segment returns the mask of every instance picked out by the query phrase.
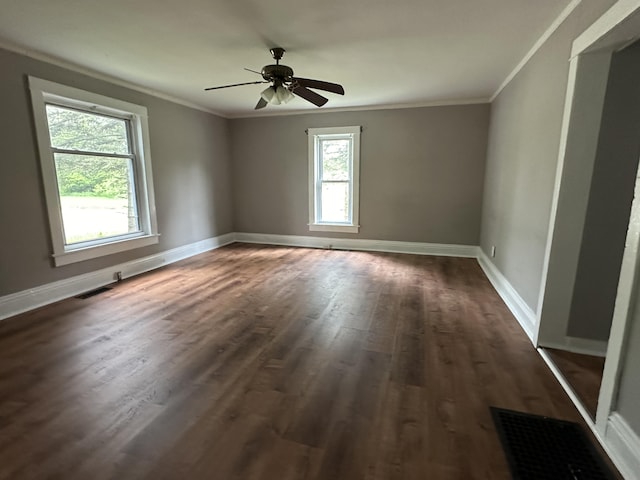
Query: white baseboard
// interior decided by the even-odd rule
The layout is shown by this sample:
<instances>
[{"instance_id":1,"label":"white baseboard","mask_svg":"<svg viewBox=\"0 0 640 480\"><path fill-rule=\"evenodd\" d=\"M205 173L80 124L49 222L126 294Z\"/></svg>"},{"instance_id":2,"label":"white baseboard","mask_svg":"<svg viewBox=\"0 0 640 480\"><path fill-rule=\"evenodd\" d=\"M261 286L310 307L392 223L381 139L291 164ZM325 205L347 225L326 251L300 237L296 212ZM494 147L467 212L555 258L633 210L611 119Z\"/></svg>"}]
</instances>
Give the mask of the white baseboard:
<instances>
[{"instance_id":1,"label":"white baseboard","mask_svg":"<svg viewBox=\"0 0 640 480\"><path fill-rule=\"evenodd\" d=\"M536 324L537 322L535 313L526 303L506 278L497 268L480 248L478 248L478 261L485 274L497 292L503 300L531 341L535 347Z\"/></svg>"},{"instance_id":2,"label":"white baseboard","mask_svg":"<svg viewBox=\"0 0 640 480\"><path fill-rule=\"evenodd\" d=\"M0 320L92 290L114 282L116 278L116 272L121 272L123 278L128 278L219 247L236 241L240 242L318 248L373 251L413 254L477 258L479 249L476 245L460 245L340 238L244 233L231 233L207 239L89 273L76 276L0 297Z\"/></svg>"},{"instance_id":3,"label":"white baseboard","mask_svg":"<svg viewBox=\"0 0 640 480\"><path fill-rule=\"evenodd\" d=\"M477 258L486 275L532 341L535 323L535 315L505 278L481 251L479 247L474 245L461 245L326 237L245 233L230 233L211 238L103 269L0 297L0 320L112 283L116 280L116 272L122 272L122 279L134 276L236 241L250 243L333 249L373 251L413 254Z\"/></svg>"},{"instance_id":4,"label":"white baseboard","mask_svg":"<svg viewBox=\"0 0 640 480\"><path fill-rule=\"evenodd\" d=\"M304 247L388 252L412 254L477 258L485 273L529 337L533 338L535 315L504 277L486 257L478 246L360 239L245 233L229 233L217 237L211 238L103 269L40 286L31 289L0 297L0 320L112 283L116 280L116 272L122 272L123 279L134 276L236 241L247 243L267 244Z\"/></svg>"},{"instance_id":5,"label":"white baseboard","mask_svg":"<svg viewBox=\"0 0 640 480\"><path fill-rule=\"evenodd\" d=\"M601 357L606 357L608 342L604 341L595 340L566 336L562 342L542 342L539 346L567 351L575 353Z\"/></svg>"},{"instance_id":6,"label":"white baseboard","mask_svg":"<svg viewBox=\"0 0 640 480\"><path fill-rule=\"evenodd\" d=\"M606 449L612 460L623 476L627 480L640 480L640 438L632 429L621 415L617 412L613 412L608 419L605 435L605 440L607 445Z\"/></svg>"},{"instance_id":7,"label":"white baseboard","mask_svg":"<svg viewBox=\"0 0 640 480\"><path fill-rule=\"evenodd\" d=\"M438 244L431 243L409 242L378 240L339 238L308 236L287 235L244 233L236 233L236 242L265 244L328 249L374 251L396 253L477 258L478 247L474 245Z\"/></svg>"},{"instance_id":8,"label":"white baseboard","mask_svg":"<svg viewBox=\"0 0 640 480\"><path fill-rule=\"evenodd\" d=\"M235 241L235 233L229 233L189 244L142 258L119 264L103 269L47 284L23 291L0 297L0 320L70 297L113 283L116 279L116 272L122 272L122 278L126 278L143 273L204 252L217 248Z\"/></svg>"}]
</instances>

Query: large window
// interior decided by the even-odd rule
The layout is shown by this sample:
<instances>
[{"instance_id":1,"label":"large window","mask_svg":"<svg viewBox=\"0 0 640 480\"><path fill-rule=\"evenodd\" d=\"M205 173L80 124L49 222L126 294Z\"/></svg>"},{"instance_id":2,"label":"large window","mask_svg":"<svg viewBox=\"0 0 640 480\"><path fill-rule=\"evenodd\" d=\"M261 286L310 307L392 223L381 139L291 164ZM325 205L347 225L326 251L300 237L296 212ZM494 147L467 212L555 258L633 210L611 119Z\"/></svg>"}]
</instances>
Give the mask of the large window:
<instances>
[{"instance_id":1,"label":"large window","mask_svg":"<svg viewBox=\"0 0 640 480\"><path fill-rule=\"evenodd\" d=\"M147 112L144 107L36 78L29 77L53 246L53 255L56 265L63 265L158 242L148 142Z\"/></svg>"},{"instance_id":2,"label":"large window","mask_svg":"<svg viewBox=\"0 0 640 480\"><path fill-rule=\"evenodd\" d=\"M357 233L359 228L358 218L359 190L359 160L360 126L353 127L319 128L308 129L309 143L309 180L310 214L309 227L311 231L328 231Z\"/></svg>"}]
</instances>

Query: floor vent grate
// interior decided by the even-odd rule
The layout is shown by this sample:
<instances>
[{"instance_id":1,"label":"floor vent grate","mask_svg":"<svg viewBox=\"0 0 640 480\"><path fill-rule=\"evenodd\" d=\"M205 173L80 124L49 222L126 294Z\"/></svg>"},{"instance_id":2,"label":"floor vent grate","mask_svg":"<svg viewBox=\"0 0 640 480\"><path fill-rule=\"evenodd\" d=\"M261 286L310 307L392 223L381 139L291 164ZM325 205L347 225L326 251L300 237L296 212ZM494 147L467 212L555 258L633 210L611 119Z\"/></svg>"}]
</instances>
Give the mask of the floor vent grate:
<instances>
[{"instance_id":1,"label":"floor vent grate","mask_svg":"<svg viewBox=\"0 0 640 480\"><path fill-rule=\"evenodd\" d=\"M490 409L514 480L611 480L615 478L579 424L551 418L492 407Z\"/></svg>"},{"instance_id":2,"label":"floor vent grate","mask_svg":"<svg viewBox=\"0 0 640 480\"><path fill-rule=\"evenodd\" d=\"M95 289L76 296L75 298L80 299L87 299L105 292L111 290L111 288L109 287L102 287Z\"/></svg>"}]
</instances>

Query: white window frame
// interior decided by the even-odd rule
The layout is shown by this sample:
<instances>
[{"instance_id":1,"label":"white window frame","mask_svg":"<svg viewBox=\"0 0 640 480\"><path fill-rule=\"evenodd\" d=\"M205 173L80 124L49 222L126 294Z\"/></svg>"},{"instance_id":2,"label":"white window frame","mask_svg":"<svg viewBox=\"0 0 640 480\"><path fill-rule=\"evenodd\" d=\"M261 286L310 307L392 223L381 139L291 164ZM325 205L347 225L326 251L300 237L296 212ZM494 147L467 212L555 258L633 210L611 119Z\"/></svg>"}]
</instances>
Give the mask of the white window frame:
<instances>
[{"instance_id":1,"label":"white window frame","mask_svg":"<svg viewBox=\"0 0 640 480\"><path fill-rule=\"evenodd\" d=\"M154 192L152 177L147 109L142 106L34 77L29 76L29 82L35 126L53 249L52 255L56 267L159 243ZM58 189L54 158L49 131L46 110L46 103L83 110L90 113L103 114L127 119L131 126L131 146L134 157L135 180L140 231L135 233L91 241L75 245L65 245L65 241L61 205Z\"/></svg>"},{"instance_id":2,"label":"white window frame","mask_svg":"<svg viewBox=\"0 0 640 480\"><path fill-rule=\"evenodd\" d=\"M360 142L361 126L348 126L344 127L308 128L309 183L309 231L315 231L353 233L359 233L359 196L360 154ZM349 222L320 222L319 214L321 202L322 183L320 176L321 165L319 152L320 140L325 139L341 139L346 138L351 139L350 171L350 205L351 209Z\"/></svg>"}]
</instances>

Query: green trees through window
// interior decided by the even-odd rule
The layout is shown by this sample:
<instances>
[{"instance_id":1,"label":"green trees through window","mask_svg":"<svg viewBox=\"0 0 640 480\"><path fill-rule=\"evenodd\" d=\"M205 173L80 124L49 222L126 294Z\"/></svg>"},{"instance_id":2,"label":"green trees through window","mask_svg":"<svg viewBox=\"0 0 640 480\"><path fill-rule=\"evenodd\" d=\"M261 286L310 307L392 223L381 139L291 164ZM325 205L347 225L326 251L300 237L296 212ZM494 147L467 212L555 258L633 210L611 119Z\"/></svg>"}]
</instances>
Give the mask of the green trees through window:
<instances>
[{"instance_id":1,"label":"green trees through window","mask_svg":"<svg viewBox=\"0 0 640 480\"><path fill-rule=\"evenodd\" d=\"M60 196L94 196L98 197L126 199L129 194L129 163L127 159L68 153L68 151L108 154L130 155L127 124L125 120L61 107L49 104L46 108L52 147L62 151L55 152L55 162Z\"/></svg>"}]
</instances>

